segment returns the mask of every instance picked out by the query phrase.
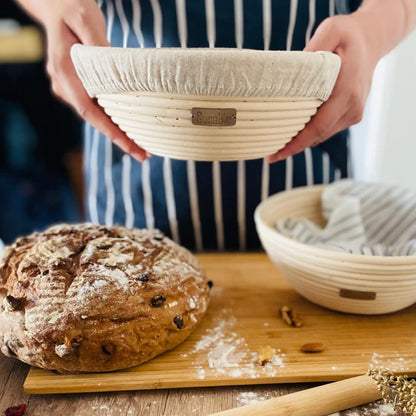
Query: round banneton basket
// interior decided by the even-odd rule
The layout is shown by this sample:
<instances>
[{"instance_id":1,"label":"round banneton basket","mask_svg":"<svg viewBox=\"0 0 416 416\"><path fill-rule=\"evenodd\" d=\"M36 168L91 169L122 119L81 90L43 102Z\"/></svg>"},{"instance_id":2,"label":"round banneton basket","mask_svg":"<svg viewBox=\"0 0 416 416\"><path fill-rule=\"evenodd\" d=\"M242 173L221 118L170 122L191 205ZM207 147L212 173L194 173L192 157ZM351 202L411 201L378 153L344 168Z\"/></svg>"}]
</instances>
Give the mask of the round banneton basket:
<instances>
[{"instance_id":1,"label":"round banneton basket","mask_svg":"<svg viewBox=\"0 0 416 416\"><path fill-rule=\"evenodd\" d=\"M137 144L152 154L186 160L213 161L241 160L260 158L274 153L284 147L305 125L315 113L320 105L329 98L340 69L340 57L329 52L264 51L229 49L127 48L99 47L76 45L70 51L77 73L89 95L97 100L114 122Z\"/></svg>"},{"instance_id":2,"label":"round banneton basket","mask_svg":"<svg viewBox=\"0 0 416 416\"><path fill-rule=\"evenodd\" d=\"M304 244L284 236L275 229L276 221L290 217L306 218L323 227L324 221L321 215L321 196L324 186L316 186L299 188L274 195L263 201L255 210L255 219L258 235L268 255L294 289L309 300L322 306L339 311L358 314L382 314L396 311L416 303L416 256L390 257L356 255L323 249Z\"/></svg>"}]
</instances>

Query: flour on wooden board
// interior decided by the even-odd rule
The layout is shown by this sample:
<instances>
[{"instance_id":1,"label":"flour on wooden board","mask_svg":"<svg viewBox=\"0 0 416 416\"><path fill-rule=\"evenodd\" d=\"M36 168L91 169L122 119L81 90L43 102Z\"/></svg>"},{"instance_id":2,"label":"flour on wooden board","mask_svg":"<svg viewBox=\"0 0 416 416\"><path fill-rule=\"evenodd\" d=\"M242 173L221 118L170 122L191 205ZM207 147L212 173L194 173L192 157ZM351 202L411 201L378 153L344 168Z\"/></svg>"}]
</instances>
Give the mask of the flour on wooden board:
<instances>
[{"instance_id":1,"label":"flour on wooden board","mask_svg":"<svg viewBox=\"0 0 416 416\"><path fill-rule=\"evenodd\" d=\"M223 375L234 378L244 377L257 378L262 375L271 376L275 376L280 368L284 367L284 359L285 355L278 350L269 362L262 366L257 363L258 353L250 350L245 339L237 334L235 330L237 319L231 315L231 311L224 308L214 321L214 326L207 329L204 335L197 341L188 355L194 355L194 359L193 364L196 370L196 378L203 379L207 376L212 375L216 376Z\"/></svg>"},{"instance_id":2,"label":"flour on wooden board","mask_svg":"<svg viewBox=\"0 0 416 416\"><path fill-rule=\"evenodd\" d=\"M395 357L388 356L390 357L385 357L383 354L373 353L370 359L369 365L370 369L385 370L393 373L398 372L405 372L410 370L411 364L411 359L405 355L401 356L397 353Z\"/></svg>"}]
</instances>

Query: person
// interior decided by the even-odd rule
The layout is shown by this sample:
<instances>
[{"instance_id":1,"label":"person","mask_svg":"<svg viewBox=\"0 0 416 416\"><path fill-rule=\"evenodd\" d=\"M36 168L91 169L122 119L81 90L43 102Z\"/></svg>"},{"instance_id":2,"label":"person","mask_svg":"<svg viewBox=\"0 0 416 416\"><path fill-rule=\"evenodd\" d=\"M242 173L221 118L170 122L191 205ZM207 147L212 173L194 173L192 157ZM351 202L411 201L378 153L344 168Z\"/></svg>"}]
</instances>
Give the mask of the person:
<instances>
[{"instance_id":1,"label":"person","mask_svg":"<svg viewBox=\"0 0 416 416\"><path fill-rule=\"evenodd\" d=\"M92 0L17 0L24 8L44 25L48 41L48 70L54 92L73 107L86 122L85 163L88 219L94 222L161 229L179 243L195 250L253 249L259 246L252 214L260 201L270 194L297 186L327 183L350 175L348 165L348 134L345 129L361 120L374 69L379 59L395 47L416 26L416 0L365 0L360 4L353 0L282 0L278 1L230 0L101 0L97 3ZM277 50L331 51L339 55L343 64L330 99L323 104L307 126L280 151L264 160L214 163L172 160L148 154L127 137L86 93L76 74L70 58L70 47L75 43L102 46L146 47L236 47Z\"/></svg>"}]
</instances>

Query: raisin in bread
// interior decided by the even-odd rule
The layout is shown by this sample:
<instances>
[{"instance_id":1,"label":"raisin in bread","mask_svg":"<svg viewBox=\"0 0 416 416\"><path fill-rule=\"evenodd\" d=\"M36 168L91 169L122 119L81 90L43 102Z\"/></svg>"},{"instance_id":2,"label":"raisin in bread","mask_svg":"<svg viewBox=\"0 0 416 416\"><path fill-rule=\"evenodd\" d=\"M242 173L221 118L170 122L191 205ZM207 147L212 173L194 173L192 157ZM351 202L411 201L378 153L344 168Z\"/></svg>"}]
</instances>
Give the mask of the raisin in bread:
<instances>
[{"instance_id":1,"label":"raisin in bread","mask_svg":"<svg viewBox=\"0 0 416 416\"><path fill-rule=\"evenodd\" d=\"M129 229L120 226L108 227L89 224L59 225L17 240L14 244L5 248L0 259L0 343L1 351L31 365L63 372L104 372L136 366L176 346L185 340L199 323L207 307L209 294L208 282L201 266L192 254L166 237L159 231Z\"/></svg>"}]
</instances>

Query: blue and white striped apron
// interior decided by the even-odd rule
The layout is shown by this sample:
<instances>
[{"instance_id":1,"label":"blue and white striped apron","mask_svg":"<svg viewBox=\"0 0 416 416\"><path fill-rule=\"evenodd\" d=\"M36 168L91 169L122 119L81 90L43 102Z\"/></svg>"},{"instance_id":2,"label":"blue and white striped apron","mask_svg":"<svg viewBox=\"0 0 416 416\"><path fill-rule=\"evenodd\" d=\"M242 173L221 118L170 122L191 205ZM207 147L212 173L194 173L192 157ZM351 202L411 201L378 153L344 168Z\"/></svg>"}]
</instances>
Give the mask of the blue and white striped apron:
<instances>
[{"instance_id":1,"label":"blue and white striped apron","mask_svg":"<svg viewBox=\"0 0 416 416\"><path fill-rule=\"evenodd\" d=\"M244 250L257 249L259 245L253 218L254 208L268 195L298 186L326 183L349 176L348 136L346 131L338 134L329 141L286 160L270 165L262 159L236 162L205 162L181 161L155 156L141 164L122 152L100 133L87 124L85 146L85 165L88 221L110 225L115 224L139 227L158 228L179 243L195 251L222 250ZM319 24L330 15L349 12L347 0L175 0L103 0L101 6L107 20L107 36L113 46L138 47L231 47L278 50L301 50Z\"/></svg>"}]
</instances>

